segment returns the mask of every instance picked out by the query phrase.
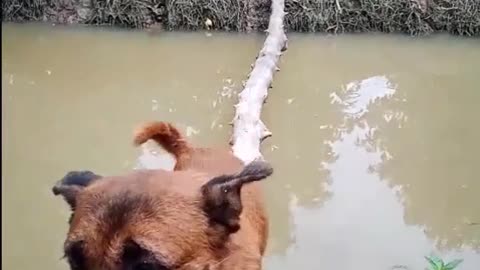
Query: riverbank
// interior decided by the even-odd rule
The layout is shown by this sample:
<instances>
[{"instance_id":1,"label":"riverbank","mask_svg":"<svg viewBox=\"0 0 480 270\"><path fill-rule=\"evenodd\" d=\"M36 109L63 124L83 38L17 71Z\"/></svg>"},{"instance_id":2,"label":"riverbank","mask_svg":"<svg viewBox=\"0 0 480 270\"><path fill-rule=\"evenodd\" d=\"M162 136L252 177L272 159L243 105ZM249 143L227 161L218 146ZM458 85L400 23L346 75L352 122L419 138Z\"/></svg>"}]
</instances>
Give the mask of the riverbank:
<instances>
[{"instance_id":1,"label":"riverbank","mask_svg":"<svg viewBox=\"0 0 480 270\"><path fill-rule=\"evenodd\" d=\"M237 31L254 31L266 29L270 13L270 1L265 0L103 0L6 0L2 2L2 21L24 22L33 21L43 21L64 24L108 25L133 28L149 28L171 30L197 30L209 28L216 30ZM296 32L348 33L363 32L403 33L410 35L425 35L437 32L447 32L454 35L469 36L480 36L480 0L286 0L285 27L287 31Z\"/></svg>"}]
</instances>

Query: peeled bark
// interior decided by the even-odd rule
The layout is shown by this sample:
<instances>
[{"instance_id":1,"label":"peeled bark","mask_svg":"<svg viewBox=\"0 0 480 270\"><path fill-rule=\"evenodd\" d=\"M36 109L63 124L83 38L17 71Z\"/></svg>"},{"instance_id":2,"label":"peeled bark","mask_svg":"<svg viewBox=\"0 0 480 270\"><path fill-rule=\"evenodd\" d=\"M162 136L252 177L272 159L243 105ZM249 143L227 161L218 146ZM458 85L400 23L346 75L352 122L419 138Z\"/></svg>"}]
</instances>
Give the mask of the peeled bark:
<instances>
[{"instance_id":1,"label":"peeled bark","mask_svg":"<svg viewBox=\"0 0 480 270\"><path fill-rule=\"evenodd\" d=\"M266 99L272 82L274 73L279 70L277 64L281 55L287 48L287 38L285 33L283 24L285 12L284 11L284 0L272 0L271 7L272 11L267 32L268 35L260 52L243 90L239 95L239 102L235 106L236 112L232 122L233 126L233 132L231 142L234 155L245 163L264 158L260 152L260 143L266 138L272 135L260 118L262 106Z\"/></svg>"}]
</instances>

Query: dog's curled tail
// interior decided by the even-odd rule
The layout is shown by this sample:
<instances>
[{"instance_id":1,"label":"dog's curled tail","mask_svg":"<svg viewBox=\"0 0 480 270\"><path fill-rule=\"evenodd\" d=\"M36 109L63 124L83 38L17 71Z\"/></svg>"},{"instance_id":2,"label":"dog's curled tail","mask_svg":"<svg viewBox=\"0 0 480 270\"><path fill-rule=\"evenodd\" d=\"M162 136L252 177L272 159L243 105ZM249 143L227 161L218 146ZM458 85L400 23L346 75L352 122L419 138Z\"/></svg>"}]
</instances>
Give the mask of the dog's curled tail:
<instances>
[{"instance_id":1,"label":"dog's curled tail","mask_svg":"<svg viewBox=\"0 0 480 270\"><path fill-rule=\"evenodd\" d=\"M187 153L191 151L191 147L176 127L174 127L171 123L163 122L149 122L140 126L134 133L134 145L138 146L144 143L150 139L155 141L167 151L172 154L178 159L182 155Z\"/></svg>"}]
</instances>

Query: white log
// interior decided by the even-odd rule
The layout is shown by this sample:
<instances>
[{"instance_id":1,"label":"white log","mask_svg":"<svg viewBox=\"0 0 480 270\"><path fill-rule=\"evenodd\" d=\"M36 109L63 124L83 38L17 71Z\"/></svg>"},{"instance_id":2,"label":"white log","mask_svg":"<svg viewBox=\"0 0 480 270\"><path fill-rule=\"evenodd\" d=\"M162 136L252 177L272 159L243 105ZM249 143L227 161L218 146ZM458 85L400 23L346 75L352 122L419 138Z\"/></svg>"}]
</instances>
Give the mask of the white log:
<instances>
[{"instance_id":1,"label":"white log","mask_svg":"<svg viewBox=\"0 0 480 270\"><path fill-rule=\"evenodd\" d=\"M231 141L233 154L246 164L254 160L263 159L260 149L260 143L266 138L272 135L260 118L262 106L268 94L268 90L272 82L274 73L278 70L278 62L281 55L287 48L287 38L285 33L283 24L285 12L284 11L284 0L272 0L271 7L272 11L267 32L268 35L260 52L243 90L239 95L239 102L235 107L236 111L233 120L233 131Z\"/></svg>"}]
</instances>

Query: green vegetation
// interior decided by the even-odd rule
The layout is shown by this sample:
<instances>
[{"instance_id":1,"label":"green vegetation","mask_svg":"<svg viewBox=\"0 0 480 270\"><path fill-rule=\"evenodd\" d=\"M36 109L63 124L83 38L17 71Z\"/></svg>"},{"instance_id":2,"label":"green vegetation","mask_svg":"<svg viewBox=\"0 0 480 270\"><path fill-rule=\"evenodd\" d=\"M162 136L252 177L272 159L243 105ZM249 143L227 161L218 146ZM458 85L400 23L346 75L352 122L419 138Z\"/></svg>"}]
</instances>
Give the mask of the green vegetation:
<instances>
[{"instance_id":1,"label":"green vegetation","mask_svg":"<svg viewBox=\"0 0 480 270\"><path fill-rule=\"evenodd\" d=\"M452 261L448 263L446 263L441 259L435 256L426 256L425 259L429 262L429 266L430 266L429 270L452 270L456 268L463 260L461 259L457 259Z\"/></svg>"},{"instance_id":2,"label":"green vegetation","mask_svg":"<svg viewBox=\"0 0 480 270\"><path fill-rule=\"evenodd\" d=\"M211 29L233 31L263 30L267 28L270 11L270 0L264 0L3 0L2 5L2 20L22 22L27 21L48 21L58 23L76 23L98 25L112 25L125 27L140 28L159 25L168 30L191 30L206 29L205 21L211 20L213 24ZM423 35L435 32L447 32L455 35L480 36L480 1L476 0L286 0L286 9L285 26L288 31L341 33L346 32L366 32L405 33L411 35Z\"/></svg>"}]
</instances>

